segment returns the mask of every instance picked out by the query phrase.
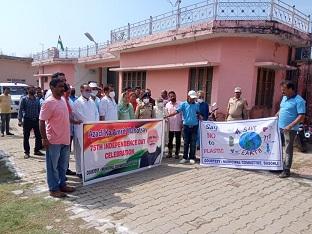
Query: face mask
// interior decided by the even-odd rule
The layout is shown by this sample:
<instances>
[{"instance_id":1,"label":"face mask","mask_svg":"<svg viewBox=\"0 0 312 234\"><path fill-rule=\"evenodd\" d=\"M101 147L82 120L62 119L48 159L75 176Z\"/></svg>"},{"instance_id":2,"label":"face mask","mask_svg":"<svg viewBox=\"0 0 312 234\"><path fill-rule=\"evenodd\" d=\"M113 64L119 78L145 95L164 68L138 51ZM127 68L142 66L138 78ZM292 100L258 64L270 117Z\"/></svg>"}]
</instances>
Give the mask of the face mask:
<instances>
[{"instance_id":1,"label":"face mask","mask_svg":"<svg viewBox=\"0 0 312 234\"><path fill-rule=\"evenodd\" d=\"M91 95L92 96L94 97L95 96L99 93L98 92L97 90L92 90Z\"/></svg>"},{"instance_id":2,"label":"face mask","mask_svg":"<svg viewBox=\"0 0 312 234\"><path fill-rule=\"evenodd\" d=\"M203 103L205 101L202 99L197 99L198 103Z\"/></svg>"},{"instance_id":3,"label":"face mask","mask_svg":"<svg viewBox=\"0 0 312 234\"><path fill-rule=\"evenodd\" d=\"M116 92L112 91L109 93L109 97L114 98L115 97L115 93Z\"/></svg>"},{"instance_id":4,"label":"face mask","mask_svg":"<svg viewBox=\"0 0 312 234\"><path fill-rule=\"evenodd\" d=\"M149 99L143 99L143 101L145 104L149 103Z\"/></svg>"},{"instance_id":5,"label":"face mask","mask_svg":"<svg viewBox=\"0 0 312 234\"><path fill-rule=\"evenodd\" d=\"M85 92L85 90L82 94L84 98L85 97L87 99L89 99L91 95L91 93L89 92Z\"/></svg>"}]
</instances>

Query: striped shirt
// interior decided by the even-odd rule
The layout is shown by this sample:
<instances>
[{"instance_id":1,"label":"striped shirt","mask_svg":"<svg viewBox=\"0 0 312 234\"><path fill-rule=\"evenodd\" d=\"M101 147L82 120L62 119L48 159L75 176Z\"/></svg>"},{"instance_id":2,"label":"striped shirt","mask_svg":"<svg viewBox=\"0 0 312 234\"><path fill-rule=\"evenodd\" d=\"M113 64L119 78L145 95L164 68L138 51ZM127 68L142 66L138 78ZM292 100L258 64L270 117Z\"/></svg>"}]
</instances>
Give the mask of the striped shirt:
<instances>
[{"instance_id":1,"label":"striped shirt","mask_svg":"<svg viewBox=\"0 0 312 234\"><path fill-rule=\"evenodd\" d=\"M27 97L22 98L20 105L18 116L18 120L21 121L22 121L23 118L34 119L39 120L40 106L40 101L36 98L31 99L29 96L25 96Z\"/></svg>"}]
</instances>

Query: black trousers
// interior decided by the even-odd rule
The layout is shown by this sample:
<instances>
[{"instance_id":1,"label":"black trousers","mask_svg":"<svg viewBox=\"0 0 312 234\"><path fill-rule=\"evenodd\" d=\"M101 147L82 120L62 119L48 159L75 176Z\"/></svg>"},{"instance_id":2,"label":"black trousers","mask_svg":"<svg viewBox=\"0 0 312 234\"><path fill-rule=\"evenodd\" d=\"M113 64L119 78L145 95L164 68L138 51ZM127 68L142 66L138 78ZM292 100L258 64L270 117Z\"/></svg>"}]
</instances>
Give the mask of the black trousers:
<instances>
[{"instance_id":1,"label":"black trousers","mask_svg":"<svg viewBox=\"0 0 312 234\"><path fill-rule=\"evenodd\" d=\"M9 113L2 113L0 114L1 116L1 133L4 134L5 130L7 135L9 132L9 125L11 114Z\"/></svg>"},{"instance_id":2,"label":"black trousers","mask_svg":"<svg viewBox=\"0 0 312 234\"><path fill-rule=\"evenodd\" d=\"M192 126L184 125L183 129L184 133L184 148L183 159L188 160L188 159L192 160L191 159L195 160L196 158L195 154L196 152L196 141L198 130L198 125L194 126Z\"/></svg>"},{"instance_id":3,"label":"black trousers","mask_svg":"<svg viewBox=\"0 0 312 234\"><path fill-rule=\"evenodd\" d=\"M42 140L41 135L39 129L39 119L34 119L24 118L23 129L24 140L23 143L24 148L24 152L28 154L30 153L30 147L29 143L30 133L32 129L34 130L35 138L35 145L34 152L35 152L39 151L42 147Z\"/></svg>"},{"instance_id":4,"label":"black trousers","mask_svg":"<svg viewBox=\"0 0 312 234\"><path fill-rule=\"evenodd\" d=\"M176 146L175 155L179 155L180 151L181 143L181 131L169 131L168 148L171 153L173 149L173 140L175 136L176 142Z\"/></svg>"}]
</instances>

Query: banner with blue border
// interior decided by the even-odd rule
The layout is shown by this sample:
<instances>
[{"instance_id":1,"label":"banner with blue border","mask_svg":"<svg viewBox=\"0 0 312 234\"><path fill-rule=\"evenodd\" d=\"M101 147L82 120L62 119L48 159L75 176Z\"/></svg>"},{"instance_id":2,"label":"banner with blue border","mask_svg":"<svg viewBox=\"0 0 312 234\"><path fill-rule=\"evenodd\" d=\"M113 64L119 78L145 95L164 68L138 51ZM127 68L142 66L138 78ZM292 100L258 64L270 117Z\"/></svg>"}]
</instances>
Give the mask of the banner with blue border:
<instances>
[{"instance_id":1,"label":"banner with blue border","mask_svg":"<svg viewBox=\"0 0 312 234\"><path fill-rule=\"evenodd\" d=\"M274 117L275 118L270 118L222 122L201 121L200 126L200 162L202 166L213 166L233 168L268 170L282 170L283 168L281 140L278 125L278 119Z\"/></svg>"}]
</instances>

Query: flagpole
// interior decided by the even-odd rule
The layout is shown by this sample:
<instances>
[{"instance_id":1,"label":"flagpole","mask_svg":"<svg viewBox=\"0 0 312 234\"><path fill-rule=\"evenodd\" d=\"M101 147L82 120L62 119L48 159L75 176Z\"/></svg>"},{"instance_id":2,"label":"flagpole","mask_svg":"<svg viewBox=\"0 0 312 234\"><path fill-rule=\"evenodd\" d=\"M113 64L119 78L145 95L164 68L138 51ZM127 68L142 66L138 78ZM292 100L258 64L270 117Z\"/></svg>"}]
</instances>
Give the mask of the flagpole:
<instances>
[{"instance_id":1,"label":"flagpole","mask_svg":"<svg viewBox=\"0 0 312 234\"><path fill-rule=\"evenodd\" d=\"M60 35L59 36L57 43L57 50L58 48L58 47Z\"/></svg>"}]
</instances>

